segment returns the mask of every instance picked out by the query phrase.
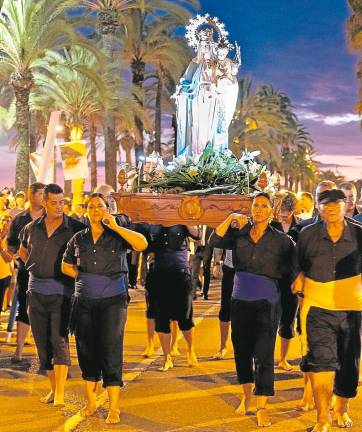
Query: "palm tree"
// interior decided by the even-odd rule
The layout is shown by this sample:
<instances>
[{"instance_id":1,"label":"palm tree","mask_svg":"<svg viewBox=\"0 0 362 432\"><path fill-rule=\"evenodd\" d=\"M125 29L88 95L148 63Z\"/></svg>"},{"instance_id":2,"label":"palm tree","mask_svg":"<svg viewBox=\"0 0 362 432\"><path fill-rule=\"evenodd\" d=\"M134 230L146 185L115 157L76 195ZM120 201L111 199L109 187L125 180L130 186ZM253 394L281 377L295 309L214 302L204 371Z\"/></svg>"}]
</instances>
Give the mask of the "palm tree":
<instances>
[{"instance_id":1,"label":"palm tree","mask_svg":"<svg viewBox=\"0 0 362 432\"><path fill-rule=\"evenodd\" d=\"M290 190L298 191L300 186L302 191L310 191L317 181L317 169L316 164L313 159L313 154L314 152L312 147L307 147L299 144L296 149L284 149L282 166L285 182L284 187Z\"/></svg>"},{"instance_id":2,"label":"palm tree","mask_svg":"<svg viewBox=\"0 0 362 432\"><path fill-rule=\"evenodd\" d=\"M72 25L65 19L65 13L69 8L77 5L76 0L40 0L36 1L30 0L8 0L3 7L0 19L0 75L7 76L13 89L16 100L16 119L17 141L16 190L25 190L29 181L29 125L30 121L29 106L29 97L34 84L34 73L45 65L47 61L47 51L56 50L66 45L72 44L86 45L86 41L77 36Z\"/></svg>"},{"instance_id":3,"label":"palm tree","mask_svg":"<svg viewBox=\"0 0 362 432\"><path fill-rule=\"evenodd\" d=\"M165 34L163 38L157 38L162 42L156 45L161 55L159 62L154 62L155 73L150 75L154 77L153 88L153 92L155 97L154 102L154 125L155 137L154 150L161 154L161 134L162 110L164 109L172 114L175 109L174 104L171 100L171 96L175 92L176 84L190 60L190 51L184 39L176 36L170 32L169 36Z\"/></svg>"},{"instance_id":4,"label":"palm tree","mask_svg":"<svg viewBox=\"0 0 362 432\"><path fill-rule=\"evenodd\" d=\"M107 80L109 85L112 86L113 80L112 68L114 61L114 39L116 34L120 27L121 17L124 12L131 8L138 7L138 0L83 0L82 4L88 8L97 12L97 27L101 37L101 43L107 59L108 73ZM105 176L106 183L110 185L115 189L116 187L117 161L116 130L114 113L110 107L106 105L104 120L105 165Z\"/></svg>"},{"instance_id":5,"label":"palm tree","mask_svg":"<svg viewBox=\"0 0 362 432\"><path fill-rule=\"evenodd\" d=\"M61 53L52 53L49 57L49 65L39 73L34 73L35 87L30 99L32 110L39 112L49 112L55 109L60 110L65 113L67 125L71 134L76 130L78 134L78 139L82 139L85 127L89 129L91 166L91 183L92 189L96 183L96 160L95 137L95 117L103 111L107 94L107 87L102 77L98 61L94 54L80 47L74 47L69 50L65 50Z\"/></svg>"},{"instance_id":6,"label":"palm tree","mask_svg":"<svg viewBox=\"0 0 362 432\"><path fill-rule=\"evenodd\" d=\"M332 181L337 184L338 184L344 181L345 179L345 177L339 173L337 169L335 171L328 169L330 170L323 170L325 171L320 170L318 174L318 179L319 181L328 180Z\"/></svg>"},{"instance_id":7,"label":"palm tree","mask_svg":"<svg viewBox=\"0 0 362 432\"><path fill-rule=\"evenodd\" d=\"M157 147L160 147L160 114L161 94L166 75L173 76L180 74L187 54L185 44L175 37L174 30L187 22L191 15L191 10L199 7L198 0L183 1L157 0L149 0L144 2L144 9L130 10L123 15L122 21L124 25L124 31L120 39L122 47L122 58L130 64L133 84L142 89L147 78L146 67L150 66L155 73L156 89L158 84L158 94L156 90L156 105L158 109L155 120L157 125L156 137ZM142 138L144 126L140 120L137 120L140 138L137 148L138 155L143 152L143 142ZM139 104L143 107L144 100L140 99Z\"/></svg>"},{"instance_id":8,"label":"palm tree","mask_svg":"<svg viewBox=\"0 0 362 432\"><path fill-rule=\"evenodd\" d=\"M352 10L352 14L347 23L347 35L349 47L354 51L360 52L362 48L362 4L360 0L347 0ZM362 113L362 59L360 60L357 67L357 77L360 82L360 89L359 93L360 99L357 103L355 107L357 113L361 115Z\"/></svg>"},{"instance_id":9,"label":"palm tree","mask_svg":"<svg viewBox=\"0 0 362 432\"><path fill-rule=\"evenodd\" d=\"M96 140L97 128L104 123L104 106L110 106L117 114L118 125L122 125L123 129L134 129L134 119L136 114L142 116L138 105L129 92L118 89L126 89L124 82L119 78L112 87L109 87L106 78L94 53L80 47L75 47L60 54L53 52L49 64L45 70L34 75L36 85L34 94L31 99L33 109L44 112L49 106L62 111L66 114L67 122L71 130L76 129L82 136L84 129L88 130L90 146L91 184L92 188L96 187Z\"/></svg>"},{"instance_id":10,"label":"palm tree","mask_svg":"<svg viewBox=\"0 0 362 432\"><path fill-rule=\"evenodd\" d=\"M271 157L279 166L281 162L280 148L283 142L285 146L287 136L294 136L296 132L296 117L292 111L291 103L288 97L281 92L274 90L271 85L259 85L253 91L250 76L240 81L239 100L235 115L230 128L231 149L237 156L245 147L249 150L257 149L261 151L261 155L266 160Z\"/></svg>"}]
</instances>

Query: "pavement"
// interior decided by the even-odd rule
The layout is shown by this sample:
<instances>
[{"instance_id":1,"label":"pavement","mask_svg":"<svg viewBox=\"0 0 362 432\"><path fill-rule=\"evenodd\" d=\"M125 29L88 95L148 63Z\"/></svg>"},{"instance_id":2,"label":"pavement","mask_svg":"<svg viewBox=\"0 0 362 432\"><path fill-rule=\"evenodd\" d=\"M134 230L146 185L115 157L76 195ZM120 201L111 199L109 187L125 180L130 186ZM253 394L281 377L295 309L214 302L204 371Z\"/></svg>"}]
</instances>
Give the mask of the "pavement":
<instances>
[{"instance_id":1,"label":"pavement","mask_svg":"<svg viewBox=\"0 0 362 432\"><path fill-rule=\"evenodd\" d=\"M186 347L181 335L179 345L181 356L174 359L175 367L167 372L158 372L158 368L162 363L160 348L150 360L141 357L146 343L144 291L140 289L131 291L132 299L129 309L125 340L124 387L121 393L121 425L106 425L104 421L107 413L107 399L105 389L100 389L98 397L99 408L94 416L84 419L78 414L85 401L81 377L76 357L74 339L71 339L72 364L66 390L66 407L61 409L39 403L39 398L48 391L47 378L38 372L38 364L34 343L31 337L24 351L25 363L14 366L10 361L15 345L14 337L10 345L4 342L7 315L0 316L0 432L94 432L98 431L145 432L244 432L261 430L256 426L255 406L250 415L243 417L237 416L234 412L240 400L240 387L237 383L232 348L225 359L217 361L212 359L219 346L218 314L220 299L220 283L213 281L208 302L200 298L194 302L195 330L195 349L200 363L197 367L189 368L186 363ZM315 423L315 411L305 413L297 411L295 407L302 394L303 379L298 367L300 352L299 338L293 338L290 355L293 371L287 372L276 369L276 394L269 403L272 425L267 429L271 432L300 432L309 430ZM362 432L362 397L360 393L352 402L350 411L354 424L353 430ZM277 341L276 358L279 348Z\"/></svg>"}]
</instances>

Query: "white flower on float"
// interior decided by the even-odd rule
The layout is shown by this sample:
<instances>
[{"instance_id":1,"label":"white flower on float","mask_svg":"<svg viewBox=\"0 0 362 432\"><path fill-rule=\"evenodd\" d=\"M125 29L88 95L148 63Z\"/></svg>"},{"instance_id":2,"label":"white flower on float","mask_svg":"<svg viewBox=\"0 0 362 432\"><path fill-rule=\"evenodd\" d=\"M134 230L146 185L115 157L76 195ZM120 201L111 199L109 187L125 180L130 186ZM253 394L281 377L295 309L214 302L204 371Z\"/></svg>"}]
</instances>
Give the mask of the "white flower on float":
<instances>
[{"instance_id":1,"label":"white flower on float","mask_svg":"<svg viewBox=\"0 0 362 432\"><path fill-rule=\"evenodd\" d=\"M173 163L174 161L175 165L185 165L186 163L186 159L185 155L179 155L178 157L174 158Z\"/></svg>"},{"instance_id":2,"label":"white flower on float","mask_svg":"<svg viewBox=\"0 0 362 432\"><path fill-rule=\"evenodd\" d=\"M148 162L163 166L164 165L163 160L159 153L155 151L153 151L150 155L146 157L145 161Z\"/></svg>"},{"instance_id":3,"label":"white flower on float","mask_svg":"<svg viewBox=\"0 0 362 432\"><path fill-rule=\"evenodd\" d=\"M225 149L227 150L224 150L223 155L228 157L232 157L233 155L233 154L229 149Z\"/></svg>"}]
</instances>

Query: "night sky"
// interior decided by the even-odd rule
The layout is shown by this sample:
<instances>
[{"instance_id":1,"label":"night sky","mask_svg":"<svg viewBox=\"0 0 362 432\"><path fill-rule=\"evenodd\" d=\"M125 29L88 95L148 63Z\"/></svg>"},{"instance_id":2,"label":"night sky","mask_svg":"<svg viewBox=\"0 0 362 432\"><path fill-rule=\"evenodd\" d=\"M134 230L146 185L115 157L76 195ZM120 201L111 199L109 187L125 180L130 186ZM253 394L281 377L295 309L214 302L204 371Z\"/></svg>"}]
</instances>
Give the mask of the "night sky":
<instances>
[{"instance_id":1,"label":"night sky","mask_svg":"<svg viewBox=\"0 0 362 432\"><path fill-rule=\"evenodd\" d=\"M359 121L353 110L358 94L358 83L355 76L357 56L347 50L345 24L350 12L346 0L202 0L202 12L218 16L230 33L229 38L232 43L235 39L241 45L243 61L239 76L251 75L254 83L269 83L286 93L292 100L300 119L311 133L317 154L317 160L336 168L349 179L362 178L362 138ZM5 163L9 166L0 177L0 184L12 184L15 164L15 154L9 152L7 144L3 143L0 149L0 155L3 169Z\"/></svg>"},{"instance_id":2,"label":"night sky","mask_svg":"<svg viewBox=\"0 0 362 432\"><path fill-rule=\"evenodd\" d=\"M362 138L358 118L352 111L357 99L358 85L355 75L357 56L349 52L346 41L345 23L349 15L349 9L346 0L256 0L252 1L238 0L205 0L203 4L202 12L218 16L225 24L230 34L230 41L237 40L241 46L243 54L243 63L239 76L250 74L255 82L272 84L276 88L284 91L292 100L300 119L306 126L314 140L318 160L330 164L333 169L338 165L341 172L351 178L362 178ZM346 170L343 165L355 166Z\"/></svg>"}]
</instances>

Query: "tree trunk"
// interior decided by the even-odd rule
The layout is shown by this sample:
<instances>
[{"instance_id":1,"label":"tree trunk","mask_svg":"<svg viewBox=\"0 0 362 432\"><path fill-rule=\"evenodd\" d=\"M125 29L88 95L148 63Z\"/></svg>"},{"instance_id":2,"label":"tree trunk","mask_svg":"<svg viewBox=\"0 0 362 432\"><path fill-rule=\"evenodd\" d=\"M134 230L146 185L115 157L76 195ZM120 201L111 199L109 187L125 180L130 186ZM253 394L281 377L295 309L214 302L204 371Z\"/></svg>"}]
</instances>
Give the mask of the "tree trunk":
<instances>
[{"instance_id":1,"label":"tree trunk","mask_svg":"<svg viewBox=\"0 0 362 432\"><path fill-rule=\"evenodd\" d=\"M90 160L91 182L91 189L93 192L97 186L97 169L96 148L96 127L93 121L91 121L90 124L89 134L90 146Z\"/></svg>"},{"instance_id":2,"label":"tree trunk","mask_svg":"<svg viewBox=\"0 0 362 432\"><path fill-rule=\"evenodd\" d=\"M29 132L30 136L29 137L29 141L30 153L32 153L36 151L37 145L37 121L36 116L37 116L36 112L31 112L30 115L30 127ZM36 178L32 169L30 169L30 183L32 183L36 182Z\"/></svg>"},{"instance_id":3,"label":"tree trunk","mask_svg":"<svg viewBox=\"0 0 362 432\"><path fill-rule=\"evenodd\" d=\"M161 72L158 73L158 78L156 91L155 112L155 133L154 150L160 154L161 156L161 130L162 108L161 104L162 92L162 80L160 76Z\"/></svg>"},{"instance_id":4,"label":"tree trunk","mask_svg":"<svg viewBox=\"0 0 362 432\"><path fill-rule=\"evenodd\" d=\"M11 74L10 82L14 90L16 101L16 118L17 140L17 157L15 183L16 191L26 191L29 184L29 159L30 137L30 121L29 98L30 91L33 84L33 77L30 70L23 71L16 71Z\"/></svg>"},{"instance_id":5,"label":"tree trunk","mask_svg":"<svg viewBox=\"0 0 362 432\"><path fill-rule=\"evenodd\" d=\"M144 80L145 70L145 63L140 59L134 59L131 63L132 75L132 82L139 87L142 88ZM137 129L138 129L139 135L138 141L135 146L135 150L136 164L140 158L144 156L143 139L143 123L140 118L136 117L135 121ZM136 98L139 104L143 107L143 100Z\"/></svg>"},{"instance_id":6,"label":"tree trunk","mask_svg":"<svg viewBox=\"0 0 362 432\"><path fill-rule=\"evenodd\" d=\"M115 191L117 187L116 183L117 169L117 151L115 133L115 118L112 111L108 108L106 108L104 122L104 134L105 156L105 178L106 184L111 185ZM113 33L102 33L102 45L108 61L109 67L113 62L113 50L112 45L113 37ZM109 75L107 81L108 85L112 85L112 80Z\"/></svg>"},{"instance_id":7,"label":"tree trunk","mask_svg":"<svg viewBox=\"0 0 362 432\"><path fill-rule=\"evenodd\" d=\"M289 183L288 190L292 191L294 182L292 176L289 176Z\"/></svg>"},{"instance_id":8,"label":"tree trunk","mask_svg":"<svg viewBox=\"0 0 362 432\"><path fill-rule=\"evenodd\" d=\"M288 172L289 171L285 170L284 175L284 188L288 188L288 183L289 177Z\"/></svg>"}]
</instances>

